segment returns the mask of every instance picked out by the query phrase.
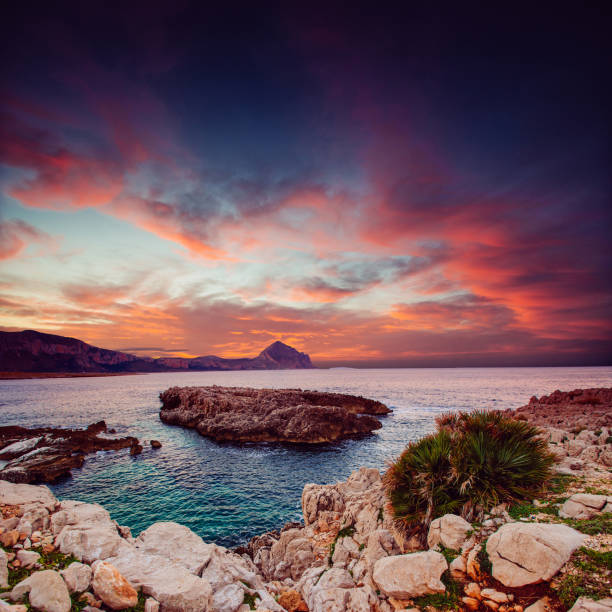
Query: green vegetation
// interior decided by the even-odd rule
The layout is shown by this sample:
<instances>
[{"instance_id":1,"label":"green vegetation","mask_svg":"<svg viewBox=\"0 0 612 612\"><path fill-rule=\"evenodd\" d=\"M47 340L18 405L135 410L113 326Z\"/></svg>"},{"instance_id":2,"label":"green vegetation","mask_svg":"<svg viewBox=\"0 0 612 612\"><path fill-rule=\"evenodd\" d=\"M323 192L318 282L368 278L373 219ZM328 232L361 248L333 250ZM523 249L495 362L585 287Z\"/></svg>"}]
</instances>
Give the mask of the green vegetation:
<instances>
[{"instance_id":1,"label":"green vegetation","mask_svg":"<svg viewBox=\"0 0 612 612\"><path fill-rule=\"evenodd\" d=\"M415 606L421 609L425 609L430 606L437 610L442 610L459 609L460 605L461 591L461 585L452 579L448 570L442 575L441 581L445 584L446 588L445 593L427 595L413 599Z\"/></svg>"},{"instance_id":2,"label":"green vegetation","mask_svg":"<svg viewBox=\"0 0 612 612\"><path fill-rule=\"evenodd\" d=\"M603 513L605 514L598 515L590 519L561 519L564 523L585 534L592 535L600 533L607 534L612 534L612 513Z\"/></svg>"},{"instance_id":3,"label":"green vegetation","mask_svg":"<svg viewBox=\"0 0 612 612\"><path fill-rule=\"evenodd\" d=\"M456 558L461 555L461 551L455 549L447 548L439 544L440 551L441 553L449 564Z\"/></svg>"},{"instance_id":4,"label":"green vegetation","mask_svg":"<svg viewBox=\"0 0 612 612\"><path fill-rule=\"evenodd\" d=\"M477 555L478 563L482 572L490 575L492 572L492 564L486 549L487 540L482 542L481 547Z\"/></svg>"},{"instance_id":5,"label":"green vegetation","mask_svg":"<svg viewBox=\"0 0 612 612\"><path fill-rule=\"evenodd\" d=\"M557 516L558 512L558 508L554 504L534 505L530 503L523 503L511 506L508 510L509 515L514 519L517 520L524 517L528 517L532 515L540 513Z\"/></svg>"},{"instance_id":6,"label":"green vegetation","mask_svg":"<svg viewBox=\"0 0 612 612\"><path fill-rule=\"evenodd\" d=\"M574 554L571 561L573 568L560 579L554 587L560 600L567 608L571 608L578 597L584 596L597 600L609 596L610 577L612 573L612 551L603 552L581 547Z\"/></svg>"},{"instance_id":7,"label":"green vegetation","mask_svg":"<svg viewBox=\"0 0 612 612\"><path fill-rule=\"evenodd\" d=\"M243 600L243 604L247 604L251 610L255 610L257 606L256 605L256 596L246 592L245 591Z\"/></svg>"},{"instance_id":8,"label":"green vegetation","mask_svg":"<svg viewBox=\"0 0 612 612\"><path fill-rule=\"evenodd\" d=\"M548 452L546 442L538 437L539 429L526 422L512 419L497 411L446 414L437 420L438 431L408 446L385 474L385 483L395 519L402 524L409 535L419 534L423 539L432 520L447 513L458 513L469 520L480 519L484 512L501 502L517 502L530 499L539 492L550 478L554 457Z\"/></svg>"}]
</instances>

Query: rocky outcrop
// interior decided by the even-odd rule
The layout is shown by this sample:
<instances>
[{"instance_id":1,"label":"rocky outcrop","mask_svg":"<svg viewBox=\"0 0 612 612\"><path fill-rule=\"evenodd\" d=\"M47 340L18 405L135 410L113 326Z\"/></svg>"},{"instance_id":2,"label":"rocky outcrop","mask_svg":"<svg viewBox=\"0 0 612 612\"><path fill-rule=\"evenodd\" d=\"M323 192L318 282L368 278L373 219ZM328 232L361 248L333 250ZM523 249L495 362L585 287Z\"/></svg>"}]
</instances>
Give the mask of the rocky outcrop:
<instances>
[{"instance_id":1,"label":"rocky outcrop","mask_svg":"<svg viewBox=\"0 0 612 612\"><path fill-rule=\"evenodd\" d=\"M208 387L173 387L160 394L162 404L160 419L166 423L197 429L200 434L218 441L249 442L273 442L317 444L368 434L382 426L379 420L370 415L388 414L390 410L383 403L357 396L292 389L257 389L212 386Z\"/></svg>"},{"instance_id":2,"label":"rocky outcrop","mask_svg":"<svg viewBox=\"0 0 612 612\"><path fill-rule=\"evenodd\" d=\"M555 391L549 395L545 395L539 398L534 396L530 399L529 404L507 412L516 418L528 421L539 426L557 428L564 430L584 429L595 430L603 428L612 428L612 388L590 388L588 389L578 389L567 392Z\"/></svg>"},{"instance_id":3,"label":"rocky outcrop","mask_svg":"<svg viewBox=\"0 0 612 612\"><path fill-rule=\"evenodd\" d=\"M18 483L54 482L62 477L70 475L72 469L81 467L85 460L85 455L100 450L117 450L123 448L133 447L139 443L135 437L116 438L104 437L107 427L103 420L84 429L36 428L29 429L17 426L0 427L0 479Z\"/></svg>"},{"instance_id":4,"label":"rocky outcrop","mask_svg":"<svg viewBox=\"0 0 612 612\"><path fill-rule=\"evenodd\" d=\"M584 535L566 525L556 524L522 523L511 523L503 526L487 540L486 550L492 564L492 576L508 587L518 587L550 580L569 559L571 555L585 540Z\"/></svg>"}]
</instances>

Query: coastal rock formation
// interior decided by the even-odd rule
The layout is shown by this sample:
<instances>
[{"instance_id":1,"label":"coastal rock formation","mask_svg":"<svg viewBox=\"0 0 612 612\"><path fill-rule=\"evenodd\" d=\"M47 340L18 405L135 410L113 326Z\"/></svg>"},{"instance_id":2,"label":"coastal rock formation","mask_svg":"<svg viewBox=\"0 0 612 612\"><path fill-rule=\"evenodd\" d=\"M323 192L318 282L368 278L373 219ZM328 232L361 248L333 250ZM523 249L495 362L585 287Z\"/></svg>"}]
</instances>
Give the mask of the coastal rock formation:
<instances>
[{"instance_id":1,"label":"coastal rock formation","mask_svg":"<svg viewBox=\"0 0 612 612\"><path fill-rule=\"evenodd\" d=\"M265 370L313 368L310 357L279 341L273 343L254 358L238 358L230 359L214 356L205 356L190 358L158 358L142 357L122 352L96 347L77 339L30 330L19 332L0 332L0 372L29 373L33 372L46 373L102 373L179 371L190 370L200 371L219 370Z\"/></svg>"},{"instance_id":2,"label":"coastal rock formation","mask_svg":"<svg viewBox=\"0 0 612 612\"><path fill-rule=\"evenodd\" d=\"M557 428L561 430L585 429L594 430L605 428L612 428L612 388L591 388L587 389L578 389L567 392L555 391L549 395L545 395L539 398L533 396L527 405L505 412L519 419L526 420L538 426Z\"/></svg>"},{"instance_id":3,"label":"coastal rock formation","mask_svg":"<svg viewBox=\"0 0 612 612\"><path fill-rule=\"evenodd\" d=\"M71 473L71 469L81 467L85 459L85 455L100 450L115 450L135 446L139 443L135 437L111 438L102 436L107 430L105 422L101 421L83 429L36 428L30 429L17 426L0 427L0 478L17 483L53 482Z\"/></svg>"},{"instance_id":4,"label":"coastal rock formation","mask_svg":"<svg viewBox=\"0 0 612 612\"><path fill-rule=\"evenodd\" d=\"M366 398L342 394L290 389L257 389L212 386L208 387L173 387L160 394L162 405L159 418L166 423L196 429L200 434L218 441L251 442L322 443L367 434L382 426L379 420L370 415L388 414L390 410L382 403Z\"/></svg>"}]
</instances>

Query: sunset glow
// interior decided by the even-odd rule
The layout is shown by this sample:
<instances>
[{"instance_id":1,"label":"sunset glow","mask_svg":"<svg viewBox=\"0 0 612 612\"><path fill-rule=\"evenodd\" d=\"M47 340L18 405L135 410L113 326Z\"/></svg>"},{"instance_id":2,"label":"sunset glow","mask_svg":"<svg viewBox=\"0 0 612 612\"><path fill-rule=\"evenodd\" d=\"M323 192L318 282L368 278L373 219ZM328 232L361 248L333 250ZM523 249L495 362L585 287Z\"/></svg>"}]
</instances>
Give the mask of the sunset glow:
<instances>
[{"instance_id":1,"label":"sunset glow","mask_svg":"<svg viewBox=\"0 0 612 612\"><path fill-rule=\"evenodd\" d=\"M255 5L236 16L235 28L223 27L228 15L196 5L146 9L144 18L136 2L118 14L92 7L60 19L48 5L28 22L8 18L3 27L4 56L13 59L3 70L0 136L0 328L9 331L31 329L75 337L98 346L149 356L252 356L277 339L308 353L317 365L549 365L610 363L612 352L611 198L603 73L597 41L563 16L546 28L535 22L516 37L516 23L508 17L469 41L460 28L467 15L448 16L444 26L426 15L311 14L290 5L267 14Z\"/></svg>"}]
</instances>

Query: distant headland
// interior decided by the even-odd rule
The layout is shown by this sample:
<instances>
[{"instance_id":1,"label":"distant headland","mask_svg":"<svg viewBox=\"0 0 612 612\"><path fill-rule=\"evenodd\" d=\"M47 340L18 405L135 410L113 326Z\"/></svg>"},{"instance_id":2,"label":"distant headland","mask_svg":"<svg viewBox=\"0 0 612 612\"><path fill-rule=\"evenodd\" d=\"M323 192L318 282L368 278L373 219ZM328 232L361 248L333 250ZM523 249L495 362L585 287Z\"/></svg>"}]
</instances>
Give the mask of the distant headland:
<instances>
[{"instance_id":1,"label":"distant headland","mask_svg":"<svg viewBox=\"0 0 612 612\"><path fill-rule=\"evenodd\" d=\"M251 370L306 369L314 367L308 354L302 353L279 341L274 342L253 358L246 357L229 359L216 356L203 356L191 358L158 358L142 357L127 353L96 347L77 339L30 330L18 332L0 332L0 372L9 374L2 377L31 377L32 373L40 374L61 373L69 375L116 374L157 372Z\"/></svg>"}]
</instances>

